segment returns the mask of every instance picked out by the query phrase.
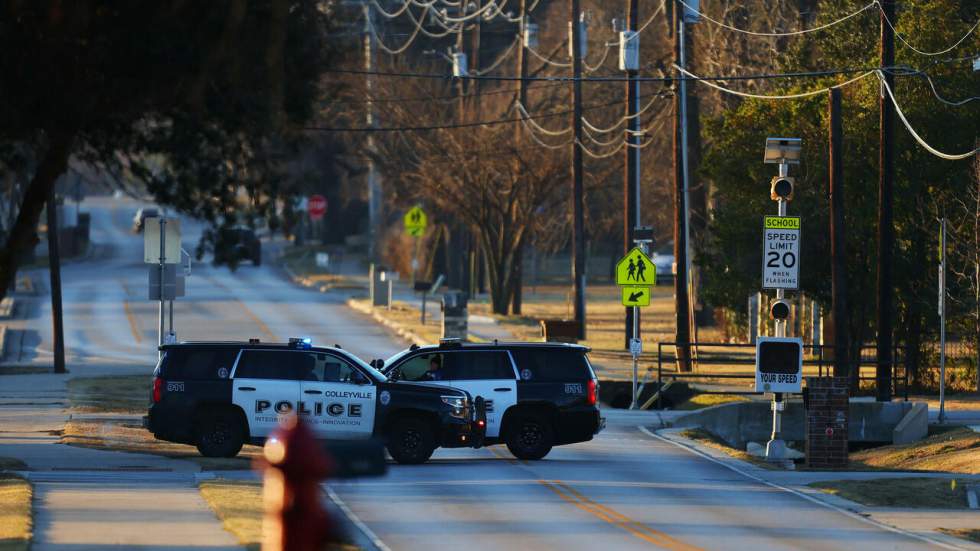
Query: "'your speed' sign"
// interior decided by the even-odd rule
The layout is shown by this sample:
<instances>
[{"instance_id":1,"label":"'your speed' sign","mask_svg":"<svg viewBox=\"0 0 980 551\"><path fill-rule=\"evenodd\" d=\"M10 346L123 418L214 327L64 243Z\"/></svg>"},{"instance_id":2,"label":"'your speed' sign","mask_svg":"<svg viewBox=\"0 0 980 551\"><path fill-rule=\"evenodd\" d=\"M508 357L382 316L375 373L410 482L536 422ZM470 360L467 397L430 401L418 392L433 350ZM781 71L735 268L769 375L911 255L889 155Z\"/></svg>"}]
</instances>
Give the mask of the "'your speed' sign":
<instances>
[{"instance_id":1,"label":"'your speed' sign","mask_svg":"<svg viewBox=\"0 0 980 551\"><path fill-rule=\"evenodd\" d=\"M799 260L801 245L801 225L799 217L764 216L763 272L763 289L782 289L795 290L799 288Z\"/></svg>"}]
</instances>

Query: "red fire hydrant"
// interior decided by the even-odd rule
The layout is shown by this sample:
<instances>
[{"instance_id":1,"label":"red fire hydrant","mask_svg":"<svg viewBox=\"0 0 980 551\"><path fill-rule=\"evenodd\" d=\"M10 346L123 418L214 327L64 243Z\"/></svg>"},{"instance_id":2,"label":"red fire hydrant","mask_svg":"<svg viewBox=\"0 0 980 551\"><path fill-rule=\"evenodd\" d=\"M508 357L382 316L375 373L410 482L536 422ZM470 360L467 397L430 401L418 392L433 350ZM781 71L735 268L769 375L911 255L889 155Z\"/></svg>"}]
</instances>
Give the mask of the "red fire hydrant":
<instances>
[{"instance_id":1,"label":"red fire hydrant","mask_svg":"<svg viewBox=\"0 0 980 551\"><path fill-rule=\"evenodd\" d=\"M317 443L311 430L295 414L282 422L280 426L268 439L264 448L264 459L258 462L264 470L264 495L265 515L263 525L263 551L320 551L327 542L333 541L335 530L330 518L322 506L320 482L333 471L332 462Z\"/></svg>"}]
</instances>

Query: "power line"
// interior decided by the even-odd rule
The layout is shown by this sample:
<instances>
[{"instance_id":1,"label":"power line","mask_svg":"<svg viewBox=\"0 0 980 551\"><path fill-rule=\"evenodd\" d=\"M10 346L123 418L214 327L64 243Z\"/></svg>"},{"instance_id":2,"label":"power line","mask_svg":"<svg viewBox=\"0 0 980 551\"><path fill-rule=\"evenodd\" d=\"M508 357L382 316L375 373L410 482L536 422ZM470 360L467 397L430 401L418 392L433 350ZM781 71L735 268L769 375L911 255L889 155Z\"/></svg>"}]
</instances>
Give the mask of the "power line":
<instances>
[{"instance_id":1,"label":"power line","mask_svg":"<svg viewBox=\"0 0 980 551\"><path fill-rule=\"evenodd\" d=\"M919 49L912 44L898 32L892 22L879 5L879 10L882 12L883 18L891 29L897 38L908 47L918 54L926 56L932 56L941 55L950 52L958 46L972 34L980 25L980 19L958 40L950 46L942 50L931 52L927 52Z\"/></svg>"},{"instance_id":2,"label":"power line","mask_svg":"<svg viewBox=\"0 0 980 551\"><path fill-rule=\"evenodd\" d=\"M927 143L914 129L908 121L904 114L884 76L880 71L875 71L893 105L897 114L909 132L921 146L929 152L938 157L947 160L962 160L980 153L980 147L968 152L960 154L947 154L936 149Z\"/></svg>"},{"instance_id":3,"label":"power line","mask_svg":"<svg viewBox=\"0 0 980 551\"><path fill-rule=\"evenodd\" d=\"M758 99L776 100L789 99L797 99L816 95L824 93L828 91L832 88L838 88L846 86L861 80L871 75L876 73L876 70L869 70L858 76L839 84L830 87L826 87L806 92L792 94L776 95L766 95L743 92L727 88L714 83L707 79L701 78L686 70L674 64L673 67L690 77L695 77L691 80L697 80L710 87L726 93L743 97Z\"/></svg>"},{"instance_id":4,"label":"power line","mask_svg":"<svg viewBox=\"0 0 980 551\"><path fill-rule=\"evenodd\" d=\"M702 17L710 22L729 30L753 36L772 37L783 37L801 35L830 28L846 21L860 14L877 5L877 0L868 4L856 11L829 23L813 28L787 32L762 32L752 31L732 26L718 20L714 19L690 5L683 0L677 0L690 11L698 14Z\"/></svg>"}]
</instances>

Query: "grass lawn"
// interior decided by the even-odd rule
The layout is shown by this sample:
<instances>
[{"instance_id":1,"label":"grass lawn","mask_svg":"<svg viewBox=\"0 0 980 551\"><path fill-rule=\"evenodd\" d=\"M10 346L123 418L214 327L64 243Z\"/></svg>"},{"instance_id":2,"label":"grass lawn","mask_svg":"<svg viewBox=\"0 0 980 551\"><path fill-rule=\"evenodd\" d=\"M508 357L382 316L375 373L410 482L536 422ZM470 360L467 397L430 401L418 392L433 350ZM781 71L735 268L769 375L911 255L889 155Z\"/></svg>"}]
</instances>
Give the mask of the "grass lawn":
<instances>
[{"instance_id":1,"label":"grass lawn","mask_svg":"<svg viewBox=\"0 0 980 551\"><path fill-rule=\"evenodd\" d=\"M252 550L260 549L262 528L263 507L262 486L260 482L244 481L215 480L202 482L199 487L202 496L222 522L225 529L236 537L240 543Z\"/></svg>"},{"instance_id":2,"label":"grass lawn","mask_svg":"<svg viewBox=\"0 0 980 551\"><path fill-rule=\"evenodd\" d=\"M32 512L31 508L32 496L32 488L27 481L15 475L0 473L0 551L25 551L29 548L32 535Z\"/></svg>"},{"instance_id":3,"label":"grass lawn","mask_svg":"<svg viewBox=\"0 0 980 551\"><path fill-rule=\"evenodd\" d=\"M317 287L323 289L338 289L365 290L364 285L344 276L329 273L316 265L316 252L327 252L327 247L316 245L309 246L293 247L287 247L281 258L282 264L291 270L301 284L311 287ZM331 263L335 262L331 258Z\"/></svg>"},{"instance_id":4,"label":"grass lawn","mask_svg":"<svg viewBox=\"0 0 980 551\"><path fill-rule=\"evenodd\" d=\"M261 447L246 445L236 458L209 458L201 456L194 446L180 444L158 440L148 431L142 427L111 420L101 421L81 421L71 420L65 426L61 441L66 444L97 449L152 454L178 459L186 459L198 463L203 470L235 470L250 469L252 460L261 453Z\"/></svg>"},{"instance_id":5,"label":"grass lawn","mask_svg":"<svg viewBox=\"0 0 980 551\"><path fill-rule=\"evenodd\" d=\"M263 503L262 486L259 482L220 480L202 482L199 487L202 496L223 523L224 528L235 536L239 542L251 550L258 550L261 545L262 535ZM341 543L326 545L324 551L358 551L358 546Z\"/></svg>"},{"instance_id":6,"label":"grass lawn","mask_svg":"<svg viewBox=\"0 0 980 551\"><path fill-rule=\"evenodd\" d=\"M960 427L950 429L931 435L922 441L903 445L892 445L873 448L850 454L851 469L878 469L924 471L935 471L970 474L980 474L980 434L966 428Z\"/></svg>"},{"instance_id":7,"label":"grass lawn","mask_svg":"<svg viewBox=\"0 0 980 551\"><path fill-rule=\"evenodd\" d=\"M70 406L73 410L88 412L136 412L145 413L149 402L152 381L151 373L144 375L136 375L81 378L72 379L68 381L68 395Z\"/></svg>"},{"instance_id":8,"label":"grass lawn","mask_svg":"<svg viewBox=\"0 0 980 551\"><path fill-rule=\"evenodd\" d=\"M886 479L811 482L810 486L866 506L943 509L966 509L967 505L963 481L947 478L890 478Z\"/></svg>"},{"instance_id":9,"label":"grass lawn","mask_svg":"<svg viewBox=\"0 0 980 551\"><path fill-rule=\"evenodd\" d=\"M980 408L980 394L947 394L945 400L945 410L950 411L975 410ZM938 411L940 405L938 395L910 395L909 400L915 402L923 402L927 403L930 410Z\"/></svg>"},{"instance_id":10,"label":"grass lawn","mask_svg":"<svg viewBox=\"0 0 980 551\"><path fill-rule=\"evenodd\" d=\"M738 402L749 401L748 397L742 395L732 394L696 394L686 401L678 405L675 410L696 410L721 404Z\"/></svg>"}]
</instances>

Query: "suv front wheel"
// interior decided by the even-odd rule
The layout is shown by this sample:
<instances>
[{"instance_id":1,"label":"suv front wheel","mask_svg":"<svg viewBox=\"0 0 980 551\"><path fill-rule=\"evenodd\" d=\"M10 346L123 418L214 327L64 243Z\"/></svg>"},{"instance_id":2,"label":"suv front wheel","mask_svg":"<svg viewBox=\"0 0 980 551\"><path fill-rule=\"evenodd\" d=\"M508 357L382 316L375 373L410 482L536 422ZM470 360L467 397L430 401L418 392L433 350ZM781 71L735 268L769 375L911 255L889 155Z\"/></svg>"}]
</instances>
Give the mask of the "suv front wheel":
<instances>
[{"instance_id":1,"label":"suv front wheel","mask_svg":"<svg viewBox=\"0 0 980 551\"><path fill-rule=\"evenodd\" d=\"M426 462L434 452L435 447L435 438L431 426L420 419L415 418L401 419L393 425L387 435L387 450L394 460L401 464L420 464Z\"/></svg>"},{"instance_id":2,"label":"suv front wheel","mask_svg":"<svg viewBox=\"0 0 980 551\"><path fill-rule=\"evenodd\" d=\"M552 449L554 440L554 433L551 424L547 418L540 413L520 413L509 425L506 438L506 445L510 452L516 457L523 460L539 460L546 456Z\"/></svg>"},{"instance_id":3,"label":"suv front wheel","mask_svg":"<svg viewBox=\"0 0 980 551\"><path fill-rule=\"evenodd\" d=\"M204 457L235 457L244 445L245 433L240 419L233 411L225 410L212 410L204 413L199 420L197 430L197 448Z\"/></svg>"}]
</instances>

